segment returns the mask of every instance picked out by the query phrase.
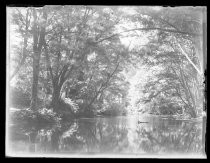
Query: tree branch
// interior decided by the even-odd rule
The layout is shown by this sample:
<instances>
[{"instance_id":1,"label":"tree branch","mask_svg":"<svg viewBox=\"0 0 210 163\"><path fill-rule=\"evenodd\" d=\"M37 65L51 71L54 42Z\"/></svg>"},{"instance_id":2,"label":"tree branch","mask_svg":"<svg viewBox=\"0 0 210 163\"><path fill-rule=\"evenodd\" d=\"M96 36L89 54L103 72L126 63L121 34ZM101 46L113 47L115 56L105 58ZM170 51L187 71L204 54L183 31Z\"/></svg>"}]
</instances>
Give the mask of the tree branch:
<instances>
[{"instance_id":1,"label":"tree branch","mask_svg":"<svg viewBox=\"0 0 210 163\"><path fill-rule=\"evenodd\" d=\"M177 42L178 45L181 50L182 53L184 54L188 61L189 61L199 74L200 75L202 76L202 73L191 60L186 52L184 51L179 42Z\"/></svg>"},{"instance_id":2,"label":"tree branch","mask_svg":"<svg viewBox=\"0 0 210 163\"><path fill-rule=\"evenodd\" d=\"M175 87L177 93L180 98L183 102L183 103L189 107L189 103L188 105L184 100L181 95L181 92Z\"/></svg>"},{"instance_id":3,"label":"tree branch","mask_svg":"<svg viewBox=\"0 0 210 163\"><path fill-rule=\"evenodd\" d=\"M190 35L195 37L202 36L202 34L195 33L191 32L187 32L178 30L167 29L155 27L151 28L137 28L123 31L112 35L98 41L95 43L99 43L103 41L111 38L121 34L124 33L137 30L149 31L152 30L158 30L166 32L174 33L178 33L186 35Z\"/></svg>"},{"instance_id":4,"label":"tree branch","mask_svg":"<svg viewBox=\"0 0 210 163\"><path fill-rule=\"evenodd\" d=\"M64 81L68 79L69 76L75 67L74 66L73 64L67 73L65 73L64 77Z\"/></svg>"},{"instance_id":5,"label":"tree branch","mask_svg":"<svg viewBox=\"0 0 210 163\"><path fill-rule=\"evenodd\" d=\"M111 78L114 74L119 66L120 61L119 63L118 61L117 67L116 65L115 69L109 77L107 78L106 82L102 84L94 97L88 105L87 108L90 108L88 107L92 105L92 104L98 96L98 95L104 91L107 87L107 85Z\"/></svg>"},{"instance_id":6,"label":"tree branch","mask_svg":"<svg viewBox=\"0 0 210 163\"><path fill-rule=\"evenodd\" d=\"M67 72L69 64L65 64L67 65L64 65L59 75L58 76L58 85L62 85L62 83L64 79L65 73Z\"/></svg>"}]
</instances>

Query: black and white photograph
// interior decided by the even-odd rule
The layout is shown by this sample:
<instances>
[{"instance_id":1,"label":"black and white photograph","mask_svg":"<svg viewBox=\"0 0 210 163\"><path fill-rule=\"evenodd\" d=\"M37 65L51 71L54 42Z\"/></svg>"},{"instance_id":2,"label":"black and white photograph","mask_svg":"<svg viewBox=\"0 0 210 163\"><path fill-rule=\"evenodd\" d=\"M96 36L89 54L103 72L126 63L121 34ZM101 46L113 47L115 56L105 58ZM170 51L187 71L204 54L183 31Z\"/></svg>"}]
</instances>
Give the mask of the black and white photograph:
<instances>
[{"instance_id":1,"label":"black and white photograph","mask_svg":"<svg viewBox=\"0 0 210 163\"><path fill-rule=\"evenodd\" d=\"M6 6L6 128L5 145L6 157L86 158L198 158L207 159L206 130L207 114L206 103L207 43L207 6L185 6L165 7L161 6L97 5L69 5L17 6Z\"/></svg>"}]
</instances>

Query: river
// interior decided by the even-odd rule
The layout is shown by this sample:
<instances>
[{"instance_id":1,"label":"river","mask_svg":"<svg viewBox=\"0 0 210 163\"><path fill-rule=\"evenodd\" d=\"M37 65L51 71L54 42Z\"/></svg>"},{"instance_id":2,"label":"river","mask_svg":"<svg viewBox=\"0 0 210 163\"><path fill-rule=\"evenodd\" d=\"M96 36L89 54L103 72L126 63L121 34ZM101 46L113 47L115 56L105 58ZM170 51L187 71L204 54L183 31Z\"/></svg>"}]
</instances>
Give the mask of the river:
<instances>
[{"instance_id":1,"label":"river","mask_svg":"<svg viewBox=\"0 0 210 163\"><path fill-rule=\"evenodd\" d=\"M120 116L118 117L114 117L104 118L100 117L94 118L83 118L59 125L30 124L12 125L9 128L9 148L17 154L45 154L60 155L62 154L70 156L79 155L103 155L112 156L117 155L121 156L132 155L141 157L142 156L148 156L152 155L159 156L177 156L175 155L184 156L204 156L204 142L205 142L202 130L202 121L190 121L178 120L156 117L158 116Z\"/></svg>"}]
</instances>

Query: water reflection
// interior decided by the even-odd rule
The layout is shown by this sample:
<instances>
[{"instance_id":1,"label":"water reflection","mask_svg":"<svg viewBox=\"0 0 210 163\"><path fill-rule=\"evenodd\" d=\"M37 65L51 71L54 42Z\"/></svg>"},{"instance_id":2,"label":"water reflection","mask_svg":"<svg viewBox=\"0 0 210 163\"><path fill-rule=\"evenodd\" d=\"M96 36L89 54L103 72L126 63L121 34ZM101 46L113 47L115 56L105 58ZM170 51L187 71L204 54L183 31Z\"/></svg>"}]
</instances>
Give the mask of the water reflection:
<instances>
[{"instance_id":1,"label":"water reflection","mask_svg":"<svg viewBox=\"0 0 210 163\"><path fill-rule=\"evenodd\" d=\"M201 125L197 124L189 123L178 121L160 121L159 123L155 123L149 130L145 127L141 127L137 129L138 135L138 140L139 148L143 149L145 152L154 153L173 153L171 152L177 153L177 152L181 153L186 152L184 153L194 152L196 153L201 151L201 142L202 138L201 133Z\"/></svg>"},{"instance_id":2,"label":"water reflection","mask_svg":"<svg viewBox=\"0 0 210 163\"><path fill-rule=\"evenodd\" d=\"M139 117L118 117L116 118L102 118L80 119L61 125L52 125L50 126L26 124L16 125L10 127L11 134L11 148L16 152L20 151L24 152L47 153L84 153L82 154L91 153L123 153L134 154L149 153L153 154L176 153L195 153L197 154L202 152L202 123L193 123L185 121L164 119L147 117L139 120ZM146 121L150 123L138 123L138 121Z\"/></svg>"}]
</instances>

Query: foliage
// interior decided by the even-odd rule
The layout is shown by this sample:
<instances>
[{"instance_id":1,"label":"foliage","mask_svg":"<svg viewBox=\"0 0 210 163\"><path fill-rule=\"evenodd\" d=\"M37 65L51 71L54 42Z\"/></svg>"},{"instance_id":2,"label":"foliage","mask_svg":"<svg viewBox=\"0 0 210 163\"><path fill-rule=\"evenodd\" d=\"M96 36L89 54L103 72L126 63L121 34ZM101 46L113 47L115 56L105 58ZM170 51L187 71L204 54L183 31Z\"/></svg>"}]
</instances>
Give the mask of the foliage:
<instances>
[{"instance_id":1,"label":"foliage","mask_svg":"<svg viewBox=\"0 0 210 163\"><path fill-rule=\"evenodd\" d=\"M12 19L11 23L15 28L15 32L21 40L17 46L11 46L11 57L12 68L10 80L13 86L26 92L31 94L31 106L32 110L37 110L41 107L47 107L58 113L73 115L79 115L86 114L93 115L105 108L112 109L114 115L118 107L126 108L126 103L129 86L123 74L124 70L129 69L129 64L137 67L140 61L149 68L154 70L153 78L149 79L145 87L144 96L139 102L146 103L150 102L154 105L159 105L160 112L175 114L179 112L179 108L182 108L182 113L186 112L195 117L202 108L203 71L204 59L202 56L202 47L200 43L202 30L202 8L195 9L191 8L184 9L180 8L175 10L168 8L161 8L157 10L152 7L136 7L133 16L120 12L117 7L75 6L45 6L39 9L31 8L22 9L18 8L13 9L11 15ZM148 38L148 43L143 47L138 45L131 49L122 44L122 36L140 38L139 31ZM135 28L130 30L123 26L124 32L118 32L118 27L127 21L134 24ZM165 107L170 108L177 102L177 106L173 106L176 111L166 111ZM162 106L161 99L165 101L164 106ZM112 107L112 101L117 106ZM126 36L122 34L128 33Z\"/></svg>"},{"instance_id":2,"label":"foliage","mask_svg":"<svg viewBox=\"0 0 210 163\"><path fill-rule=\"evenodd\" d=\"M105 107L103 111L102 109L99 113L99 115L108 116L115 116L122 115L126 115L127 112L123 105L122 105L115 103L111 103L106 109Z\"/></svg>"},{"instance_id":3,"label":"foliage","mask_svg":"<svg viewBox=\"0 0 210 163\"><path fill-rule=\"evenodd\" d=\"M26 108L30 106L30 94L28 93L26 93L21 90L17 88L10 88L10 107L17 108Z\"/></svg>"},{"instance_id":4,"label":"foliage","mask_svg":"<svg viewBox=\"0 0 210 163\"><path fill-rule=\"evenodd\" d=\"M59 120L59 115L58 115L50 109L43 108L38 110L39 111L34 111L29 108L25 108L27 109L22 109L14 112L12 113L11 114L10 118L13 123L29 123L34 124L39 123L57 123Z\"/></svg>"},{"instance_id":5,"label":"foliage","mask_svg":"<svg viewBox=\"0 0 210 163\"><path fill-rule=\"evenodd\" d=\"M79 108L80 107L76 104L78 103L76 103L72 100L69 98L65 98L64 101L67 105L70 105L72 110L73 110L74 113L78 112Z\"/></svg>"},{"instance_id":6,"label":"foliage","mask_svg":"<svg viewBox=\"0 0 210 163\"><path fill-rule=\"evenodd\" d=\"M151 37L147 46L139 51L144 60L144 64L151 68L154 67L153 75L152 78L148 79L148 83L144 86L145 90L144 89L145 96L140 101L145 103L150 102L154 103L152 107L163 108L160 110L166 110L161 106L163 99L167 104L168 111L164 111L165 114L175 114L178 110L175 108L181 108L182 112L189 113L193 117L197 116L202 104L202 75L203 58L200 56L201 50L199 45L192 41L192 39L197 39L201 33L202 24L193 21L195 20L202 20L201 15L195 15L194 10L190 8L186 10L181 9L173 10L167 9L161 9L157 11L151 10L139 12L139 21L144 22L144 26L149 30L157 30L155 37ZM177 103L179 107L171 107L172 103ZM195 12L200 12L198 8ZM147 17L143 17L143 15L147 15ZM187 21L192 21L191 24ZM184 14L184 16L180 15Z\"/></svg>"},{"instance_id":7,"label":"foliage","mask_svg":"<svg viewBox=\"0 0 210 163\"><path fill-rule=\"evenodd\" d=\"M90 108L97 101L97 97L106 89L111 85L109 81L114 80L115 75L120 72L120 66L116 68L115 64L117 61L124 62L123 57L127 56L123 52L123 46L121 45L117 36L113 37L109 37L115 32L115 25L121 20L116 15L112 14L112 9L99 8L95 7L75 6L68 6L55 8L52 6L46 6L41 10L29 8L25 14L22 10L16 9L13 13L13 23L18 27L16 32L18 32L22 38L27 38L27 43L32 37L34 45L36 40L36 33L38 34L35 28L34 23L44 31L39 33L43 40L37 45L40 52L40 54L34 54L35 50L30 44L25 44L26 52L22 55L26 56L24 62L24 69L29 69L30 71L23 75L20 69L19 73L24 77L21 81L28 79L27 77L33 72L33 82L27 86L28 92L32 92L32 100L37 98L34 91L38 89L37 93L39 98L44 100L44 105L49 105L46 101L51 95L51 105L56 112L65 105L66 108L73 107L72 109L77 108L77 103L72 101L83 101L80 105ZM34 67L31 67L31 60L39 66L39 70ZM40 55L39 60L33 59L34 55ZM65 99L61 100L61 95L66 92ZM36 89L36 76L38 74L38 86ZM36 14L40 15L40 19L35 19ZM20 57L15 54L11 57L17 57L18 60ZM19 80L20 76L16 76L16 80ZM89 73L91 76L91 81L88 75ZM76 92L72 94L73 90L77 90ZM111 77L108 75L114 72ZM18 51L14 49L14 54ZM91 56L96 55L91 60ZM28 32L28 36L24 34ZM24 23L26 26L24 29ZM32 59L30 57L32 53ZM26 85L21 86L25 87Z\"/></svg>"}]
</instances>

